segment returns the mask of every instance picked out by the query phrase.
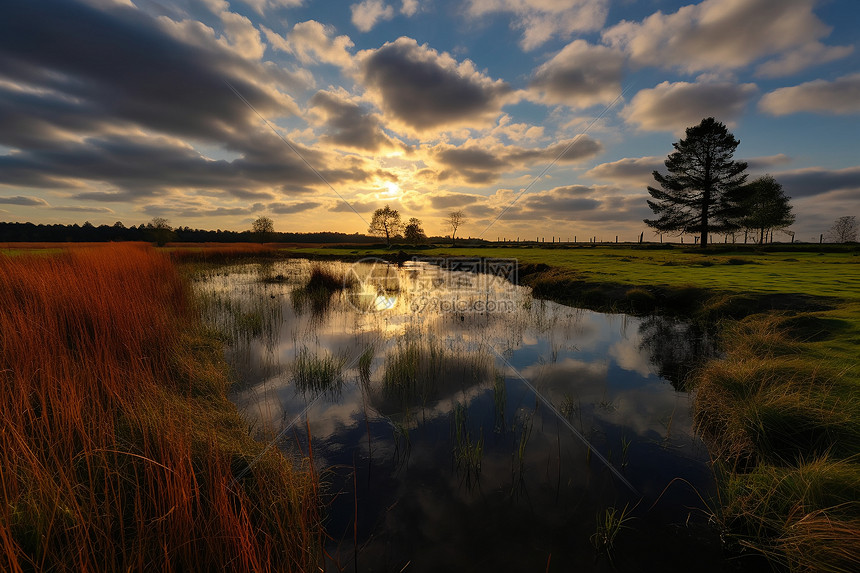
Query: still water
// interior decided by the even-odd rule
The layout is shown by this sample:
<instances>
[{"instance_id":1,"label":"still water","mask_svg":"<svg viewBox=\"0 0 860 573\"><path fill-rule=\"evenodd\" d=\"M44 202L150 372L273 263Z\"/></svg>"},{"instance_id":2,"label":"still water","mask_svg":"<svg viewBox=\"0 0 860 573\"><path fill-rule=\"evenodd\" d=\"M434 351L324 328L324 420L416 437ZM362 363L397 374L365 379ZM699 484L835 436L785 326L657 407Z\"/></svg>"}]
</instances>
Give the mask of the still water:
<instances>
[{"instance_id":1,"label":"still water","mask_svg":"<svg viewBox=\"0 0 860 573\"><path fill-rule=\"evenodd\" d=\"M328 494L329 570L392 571L608 571L738 570L742 564L724 556L707 510L715 491L706 448L692 430L692 398L682 385L690 364L714 351L706 335L693 327L670 319L597 313L532 298L529 288L514 286L504 265L483 275L417 261L397 267L381 263L323 263L328 270L349 280L351 288L328 293L306 288L313 264L303 260L222 267L197 282L207 320L231 335L226 354L240 381L232 397L253 430L289 455L312 455ZM613 538L604 527L606 514L612 511L626 519Z\"/></svg>"}]
</instances>

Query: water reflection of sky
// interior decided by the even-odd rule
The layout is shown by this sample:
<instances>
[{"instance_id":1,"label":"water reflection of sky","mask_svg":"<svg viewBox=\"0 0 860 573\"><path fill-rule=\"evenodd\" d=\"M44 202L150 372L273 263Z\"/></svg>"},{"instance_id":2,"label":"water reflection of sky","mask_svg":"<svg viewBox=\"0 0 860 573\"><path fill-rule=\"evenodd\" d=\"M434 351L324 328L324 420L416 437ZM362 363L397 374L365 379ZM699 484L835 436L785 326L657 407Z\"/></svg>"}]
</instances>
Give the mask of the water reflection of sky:
<instances>
[{"instance_id":1,"label":"water reflection of sky","mask_svg":"<svg viewBox=\"0 0 860 573\"><path fill-rule=\"evenodd\" d=\"M285 449L303 448L307 420L318 466L335 468L328 475L333 490L344 492L331 503L330 534L350 538L355 500L359 499L360 562L375 570L399 569L408 561L415 570L481 567L497 559L501 569L543 567L548 553L561 569L591 559L586 569L601 568L587 542L597 513L612 505L636 504L636 500L557 417L564 416L644 497L649 507L674 478L681 477L706 494L712 488L705 449L692 432L691 398L662 379L647 340L650 331L638 318L589 312L531 298L528 290L500 280L480 280L470 273L447 273L434 268L376 268L400 279L400 290L384 293L394 307L377 312L357 312L348 292L337 293L321 309L299 304L295 293L311 269L306 260L229 268L198 283L207 317L235 335L227 354L241 382L232 397L252 425L269 435L300 419L282 443ZM397 352L412 340L436 348L441 357L432 391L419 396L391 395L382 382ZM292 381L294 361L300 352L343 359L346 382L339 392L318 396L299 393ZM628 535L645 552L659 543L648 536L688 517L688 506L701 505L694 493L676 487L662 497L658 509L639 516L652 524ZM480 478L474 481L454 460L452 412L457 404L466 405L466 425L474 439L483 438ZM358 358L370 345L375 349L368 382L359 382ZM501 355L553 405L555 413L538 400L496 355ZM485 306L492 298L510 305L501 312L469 312L476 300ZM344 540L331 550L347 559L352 551ZM243 334L242 324L256 324L255 336ZM352 272L349 264L327 263L340 272ZM522 461L516 452L524 435L527 439ZM694 541L690 557L713 548L696 546ZM352 468L357 472L358 492L352 491Z\"/></svg>"}]
</instances>

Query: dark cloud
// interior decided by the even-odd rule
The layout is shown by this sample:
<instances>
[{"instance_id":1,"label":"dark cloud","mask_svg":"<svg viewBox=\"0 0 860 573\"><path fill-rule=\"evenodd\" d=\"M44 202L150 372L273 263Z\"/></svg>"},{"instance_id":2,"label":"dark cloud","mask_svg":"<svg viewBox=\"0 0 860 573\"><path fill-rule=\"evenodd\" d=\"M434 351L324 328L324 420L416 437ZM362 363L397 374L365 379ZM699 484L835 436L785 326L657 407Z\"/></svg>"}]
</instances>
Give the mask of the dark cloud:
<instances>
[{"instance_id":1,"label":"dark cloud","mask_svg":"<svg viewBox=\"0 0 860 573\"><path fill-rule=\"evenodd\" d=\"M430 204L434 209L443 210L460 207L473 204L481 200L486 200L486 198L468 194L458 193L442 193L440 194L432 194L428 197Z\"/></svg>"},{"instance_id":2,"label":"dark cloud","mask_svg":"<svg viewBox=\"0 0 860 573\"><path fill-rule=\"evenodd\" d=\"M347 201L339 200L327 209L331 212L337 212L352 213L356 211L359 213L371 213L378 208L382 207L382 203L379 201L371 201L351 200Z\"/></svg>"},{"instance_id":3,"label":"dark cloud","mask_svg":"<svg viewBox=\"0 0 860 573\"><path fill-rule=\"evenodd\" d=\"M619 51L603 46L593 46L582 40L576 40L566 46L550 60L538 67L531 82L532 88L536 88L540 94L540 99L546 103L566 105L573 108L610 103L621 93L621 80L624 57Z\"/></svg>"},{"instance_id":4,"label":"dark cloud","mask_svg":"<svg viewBox=\"0 0 860 573\"><path fill-rule=\"evenodd\" d=\"M55 210L65 211L70 212L84 212L99 213L110 214L115 212L111 209L105 207L85 206L71 205L69 206L59 206L51 207Z\"/></svg>"},{"instance_id":5,"label":"dark cloud","mask_svg":"<svg viewBox=\"0 0 860 573\"><path fill-rule=\"evenodd\" d=\"M211 30L198 23L177 24L155 19L133 7L117 5L98 8L72 0L13 1L5 3L0 28L0 74L13 82L31 86L47 94L50 120L56 119L59 92L77 103L86 119L97 110L99 117L140 124L159 131L201 138L220 140L237 128L253 126L259 121L226 85L227 80L264 115L282 116L290 112L291 101L276 89L296 80L287 73L248 59L216 40Z\"/></svg>"},{"instance_id":6,"label":"dark cloud","mask_svg":"<svg viewBox=\"0 0 860 573\"><path fill-rule=\"evenodd\" d=\"M62 187L65 180L72 179L109 183L120 191L85 191L75 195L76 199L120 202L158 196L174 188L230 189L229 194L244 199L272 199L271 191L289 194L311 193L320 180L297 155L277 138L264 133L259 136L260 141L244 156L231 161L208 159L186 144L171 138L155 136L107 136L76 141L57 142L52 149L25 151L0 157L0 183L38 187ZM327 169L326 165L336 163L334 158L294 143L294 147L332 184L365 180L376 174L365 169L361 160L354 158L339 161L337 167Z\"/></svg>"},{"instance_id":7,"label":"dark cloud","mask_svg":"<svg viewBox=\"0 0 860 573\"><path fill-rule=\"evenodd\" d=\"M662 82L653 88L640 90L620 113L630 123L643 130L683 132L684 128L698 124L704 117L712 117L729 124L742 114L747 104L758 90L754 84L714 83Z\"/></svg>"},{"instance_id":8,"label":"dark cloud","mask_svg":"<svg viewBox=\"0 0 860 573\"><path fill-rule=\"evenodd\" d=\"M556 160L560 163L574 163L595 156L603 150L601 143L584 135L574 140L564 141L542 148L526 148L514 145L478 146L455 146L443 144L429 150L434 162L439 165L438 181L459 180L472 185L483 185L494 182L508 171L539 169Z\"/></svg>"},{"instance_id":9,"label":"dark cloud","mask_svg":"<svg viewBox=\"0 0 860 573\"><path fill-rule=\"evenodd\" d=\"M795 198L814 196L836 191L852 190L856 193L860 191L860 167L852 167L841 169L829 169L814 167L777 173L773 174L777 181L782 184L786 195Z\"/></svg>"},{"instance_id":10,"label":"dark cloud","mask_svg":"<svg viewBox=\"0 0 860 573\"><path fill-rule=\"evenodd\" d=\"M380 49L363 53L362 70L362 82L373 92L378 95L379 105L393 119L417 131L464 126L486 127L497 117L513 90L505 82L492 79L477 71L469 60L459 63L446 54L441 54L425 46L420 46L414 39L402 37L393 42L384 44Z\"/></svg>"},{"instance_id":11,"label":"dark cloud","mask_svg":"<svg viewBox=\"0 0 860 573\"><path fill-rule=\"evenodd\" d=\"M227 193L237 198L245 200L271 200L275 197L272 193L265 191L256 191L244 189L228 189Z\"/></svg>"},{"instance_id":12,"label":"dark cloud","mask_svg":"<svg viewBox=\"0 0 860 573\"><path fill-rule=\"evenodd\" d=\"M303 76L260 59L252 39L257 33L246 19L224 12L226 38L197 21L154 18L135 7L109 3L94 5L74 0L45 0L37 3L15 0L5 4L0 24L0 144L17 151L0 156L0 184L37 188L78 189L75 199L117 203L161 196L179 189L226 194L240 199L271 201L277 194L311 193L321 182L302 158L314 166L330 184L364 181L373 175L357 157L344 159L293 143L301 158L261 124L258 116L226 85L228 81L263 115L270 119L289 115L296 105L281 91L301 84ZM232 160L209 160L180 138L212 143L239 157Z\"/></svg>"},{"instance_id":13,"label":"dark cloud","mask_svg":"<svg viewBox=\"0 0 860 573\"><path fill-rule=\"evenodd\" d=\"M621 195L615 187L574 185L554 188L549 190L523 194L503 215L502 220L519 221L550 220L573 224L580 222L639 224L645 216L650 214L644 195ZM497 193L496 204L500 198L504 206L508 206L515 195L509 191ZM498 214L503 207L497 207Z\"/></svg>"},{"instance_id":14,"label":"dark cloud","mask_svg":"<svg viewBox=\"0 0 860 573\"><path fill-rule=\"evenodd\" d=\"M638 184L652 180L652 171L663 169L665 158L654 156L635 158L625 158L612 162L599 164L584 174L589 177L612 181L623 181Z\"/></svg>"},{"instance_id":15,"label":"dark cloud","mask_svg":"<svg viewBox=\"0 0 860 573\"><path fill-rule=\"evenodd\" d=\"M278 202L268 204L268 210L277 214L293 214L313 209L322 205L322 203L311 201L303 201L305 202L300 202L288 204Z\"/></svg>"},{"instance_id":16,"label":"dark cloud","mask_svg":"<svg viewBox=\"0 0 860 573\"><path fill-rule=\"evenodd\" d=\"M6 204L24 206L48 206L48 202L43 199L36 197L13 196L11 197L0 197L0 204Z\"/></svg>"},{"instance_id":17,"label":"dark cloud","mask_svg":"<svg viewBox=\"0 0 860 573\"><path fill-rule=\"evenodd\" d=\"M775 155L749 158L744 160L748 165L748 169L752 171L762 171L775 166L789 163L793 160L787 155L781 153Z\"/></svg>"},{"instance_id":18,"label":"dark cloud","mask_svg":"<svg viewBox=\"0 0 860 573\"><path fill-rule=\"evenodd\" d=\"M154 204L145 206L142 211L148 215L155 216L190 218L245 215L250 215L263 210L265 206L259 202L252 205L244 207L215 207L191 205L176 205Z\"/></svg>"},{"instance_id":19,"label":"dark cloud","mask_svg":"<svg viewBox=\"0 0 860 573\"><path fill-rule=\"evenodd\" d=\"M328 132L321 137L322 141L341 146L369 151L377 151L384 147L393 147L397 144L383 132L379 118L374 114L356 104L328 91L319 91L311 98L310 102L323 117Z\"/></svg>"}]
</instances>

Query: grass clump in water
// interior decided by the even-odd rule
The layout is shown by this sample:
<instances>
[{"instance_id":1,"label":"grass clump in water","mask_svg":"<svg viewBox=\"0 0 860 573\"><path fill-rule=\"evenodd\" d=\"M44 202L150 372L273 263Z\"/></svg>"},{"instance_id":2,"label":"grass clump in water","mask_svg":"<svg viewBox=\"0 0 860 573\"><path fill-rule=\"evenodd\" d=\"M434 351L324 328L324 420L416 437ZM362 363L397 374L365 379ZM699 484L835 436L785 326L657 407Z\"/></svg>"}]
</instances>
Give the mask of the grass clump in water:
<instances>
[{"instance_id":1,"label":"grass clump in water","mask_svg":"<svg viewBox=\"0 0 860 573\"><path fill-rule=\"evenodd\" d=\"M602 512L598 513L596 520L596 531L590 537L590 541L592 545L598 553L607 555L611 562L617 537L622 529L630 527L626 524L633 518L629 515L627 505L622 510L618 510L614 507L609 507Z\"/></svg>"},{"instance_id":2,"label":"grass clump in water","mask_svg":"<svg viewBox=\"0 0 860 573\"><path fill-rule=\"evenodd\" d=\"M478 438L474 438L467 424L467 407L460 403L456 403L453 412L453 434L454 442L453 453L457 469L462 473L465 480L471 484L472 479L476 480L480 477L484 442L482 428L479 432Z\"/></svg>"},{"instance_id":3,"label":"grass clump in water","mask_svg":"<svg viewBox=\"0 0 860 573\"><path fill-rule=\"evenodd\" d=\"M332 398L340 397L344 384L343 370L345 365L345 357L336 357L330 354L317 355L313 353L306 347L302 347L298 353L292 369L292 380L297 390L304 394L318 395L323 393Z\"/></svg>"},{"instance_id":4,"label":"grass clump in water","mask_svg":"<svg viewBox=\"0 0 860 573\"><path fill-rule=\"evenodd\" d=\"M294 308L299 312L309 307L313 315L323 315L330 307L334 295L346 289L353 288L355 281L349 274L341 273L326 265L316 264L312 268L307 282L302 286L291 291L291 298Z\"/></svg>"}]
</instances>

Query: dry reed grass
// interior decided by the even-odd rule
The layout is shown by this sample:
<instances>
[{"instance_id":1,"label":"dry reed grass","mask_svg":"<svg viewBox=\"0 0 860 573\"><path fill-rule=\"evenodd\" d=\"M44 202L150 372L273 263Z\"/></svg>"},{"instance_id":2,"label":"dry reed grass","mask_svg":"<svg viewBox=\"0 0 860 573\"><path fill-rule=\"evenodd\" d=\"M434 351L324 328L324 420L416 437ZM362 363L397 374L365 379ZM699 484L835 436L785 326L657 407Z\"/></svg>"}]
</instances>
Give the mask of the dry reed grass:
<instances>
[{"instance_id":1,"label":"dry reed grass","mask_svg":"<svg viewBox=\"0 0 860 573\"><path fill-rule=\"evenodd\" d=\"M278 452L271 452L239 483L234 477L263 447L251 439L235 409L226 398L228 381L215 344L194 322L186 287L169 258L147 246L122 244L95 248L72 248L57 256L0 256L0 418L0 571L50 571L211 570L255 571L310 570L318 562L321 540L317 482L307 460L297 469Z\"/></svg>"}]
</instances>

